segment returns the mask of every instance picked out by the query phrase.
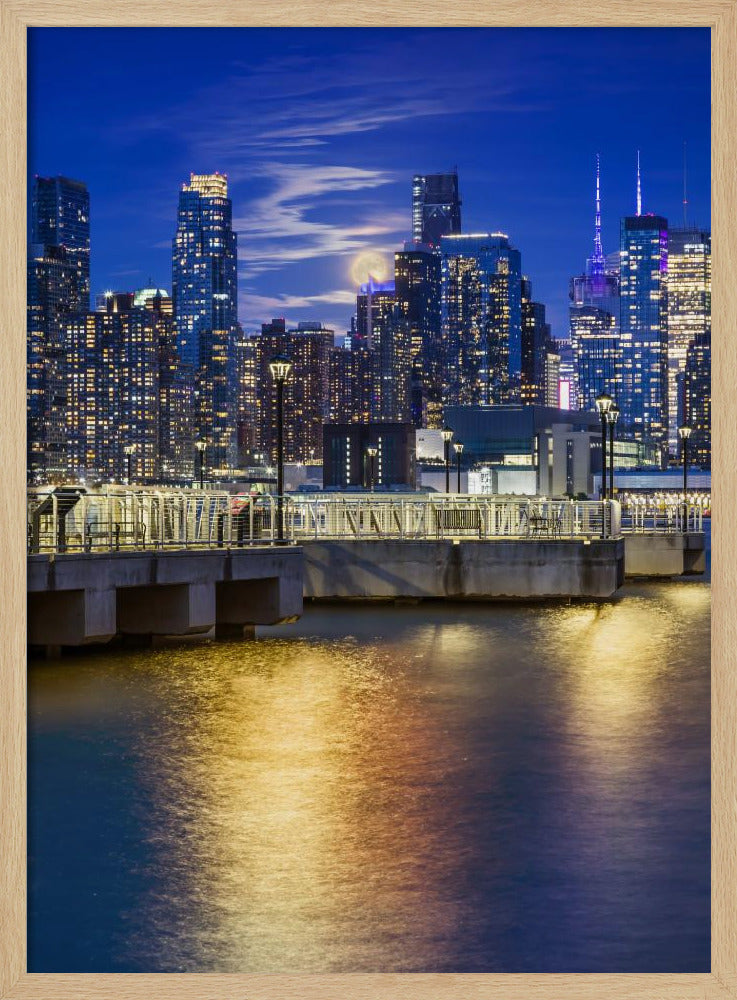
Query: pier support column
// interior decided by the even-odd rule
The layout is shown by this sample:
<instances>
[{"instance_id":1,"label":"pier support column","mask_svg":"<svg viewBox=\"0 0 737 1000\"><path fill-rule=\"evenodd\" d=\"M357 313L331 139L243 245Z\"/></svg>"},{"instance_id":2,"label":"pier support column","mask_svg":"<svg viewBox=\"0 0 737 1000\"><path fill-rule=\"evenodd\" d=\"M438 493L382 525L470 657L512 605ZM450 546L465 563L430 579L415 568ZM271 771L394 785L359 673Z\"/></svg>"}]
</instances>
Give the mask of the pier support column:
<instances>
[{"instance_id":1,"label":"pier support column","mask_svg":"<svg viewBox=\"0 0 737 1000\"><path fill-rule=\"evenodd\" d=\"M196 583L120 588L117 593L118 629L122 634L141 635L179 635L200 633L209 631L215 623L215 583Z\"/></svg>"},{"instance_id":2,"label":"pier support column","mask_svg":"<svg viewBox=\"0 0 737 1000\"><path fill-rule=\"evenodd\" d=\"M28 593L28 644L36 646L53 647L82 645L88 643L108 642L117 632L115 589L98 590L85 589L81 590L34 592Z\"/></svg>"}]
</instances>

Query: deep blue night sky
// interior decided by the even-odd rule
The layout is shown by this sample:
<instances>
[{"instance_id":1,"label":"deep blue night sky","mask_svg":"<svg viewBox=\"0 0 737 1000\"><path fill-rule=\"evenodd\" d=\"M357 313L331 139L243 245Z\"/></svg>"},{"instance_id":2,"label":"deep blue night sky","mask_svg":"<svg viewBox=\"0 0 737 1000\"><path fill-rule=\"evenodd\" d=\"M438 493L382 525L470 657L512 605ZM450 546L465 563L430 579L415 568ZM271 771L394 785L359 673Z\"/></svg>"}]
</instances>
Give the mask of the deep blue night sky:
<instances>
[{"instance_id":1,"label":"deep blue night sky","mask_svg":"<svg viewBox=\"0 0 737 1000\"><path fill-rule=\"evenodd\" d=\"M387 258L410 234L411 175L459 167L464 231L504 230L519 249L536 298L547 304L555 336L565 335L568 277L582 270L593 241L594 154L601 153L605 252L617 249L619 216L634 211L636 148L641 148L644 209L681 221L683 141L687 141L689 222L710 225L710 39L708 29L41 29L29 31L29 166L31 174L64 174L87 182L92 200L92 292L140 288L151 275L158 286L171 287L170 249L179 187L191 171L228 173L239 240L240 319L249 331L274 315L325 321L344 331L356 302L352 266L362 252L377 250Z\"/></svg>"}]
</instances>

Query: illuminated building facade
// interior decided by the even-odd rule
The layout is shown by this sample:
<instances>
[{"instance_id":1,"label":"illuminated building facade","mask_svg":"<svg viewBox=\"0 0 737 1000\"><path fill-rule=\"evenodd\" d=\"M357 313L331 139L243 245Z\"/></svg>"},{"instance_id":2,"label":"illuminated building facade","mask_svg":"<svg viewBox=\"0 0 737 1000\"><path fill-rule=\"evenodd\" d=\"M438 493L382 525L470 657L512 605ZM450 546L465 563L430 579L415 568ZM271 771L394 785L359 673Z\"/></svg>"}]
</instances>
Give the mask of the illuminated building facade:
<instances>
[{"instance_id":1,"label":"illuminated building facade","mask_svg":"<svg viewBox=\"0 0 737 1000\"><path fill-rule=\"evenodd\" d=\"M571 279L569 293L571 302L569 316L569 333L576 371L575 385L570 402L572 407L595 411L595 398L603 391L618 399L617 373L619 320L620 308L620 254L616 253L606 257L603 252L601 233L600 167L597 154L593 254L587 260L585 273Z\"/></svg>"},{"instance_id":2,"label":"illuminated building facade","mask_svg":"<svg viewBox=\"0 0 737 1000\"><path fill-rule=\"evenodd\" d=\"M274 356L282 353L292 361L293 367L284 389L284 457L287 462L319 463L322 456L322 426L329 415L329 382L330 360L334 347L334 332L318 323L300 323L296 329L287 330L285 319L274 319L271 323L262 325L262 332L257 342L257 365L259 449L268 455L272 463L276 462L277 440L276 389L269 370L269 363Z\"/></svg>"},{"instance_id":3,"label":"illuminated building facade","mask_svg":"<svg viewBox=\"0 0 737 1000\"><path fill-rule=\"evenodd\" d=\"M438 247L442 236L461 233L461 202L459 194L458 176L455 172L444 174L414 175L412 185L412 230L413 240L422 244L428 244Z\"/></svg>"},{"instance_id":4,"label":"illuminated building facade","mask_svg":"<svg viewBox=\"0 0 737 1000\"><path fill-rule=\"evenodd\" d=\"M441 241L441 324L444 347L445 383L443 393L445 405L466 405L514 402L520 399L522 358L522 281L520 252L513 247L504 233L445 236Z\"/></svg>"},{"instance_id":5,"label":"illuminated building facade","mask_svg":"<svg viewBox=\"0 0 737 1000\"><path fill-rule=\"evenodd\" d=\"M677 431L679 421L678 390L679 382L685 368L689 344L711 331L711 232L698 229L670 228L668 235L667 305L668 313L668 388L669 398L668 441L671 455L677 456L679 441Z\"/></svg>"},{"instance_id":6,"label":"illuminated building facade","mask_svg":"<svg viewBox=\"0 0 737 1000\"><path fill-rule=\"evenodd\" d=\"M89 194L84 183L62 177L47 178L35 177L32 184L31 233L27 265L27 474L30 482L57 481L63 479L65 468L66 377L65 366L64 323L68 316L88 308L90 289L89 265L90 253Z\"/></svg>"},{"instance_id":7,"label":"illuminated building facade","mask_svg":"<svg viewBox=\"0 0 737 1000\"><path fill-rule=\"evenodd\" d=\"M372 368L372 395L371 420L383 422L404 422L409 419L410 409L411 362L411 337L409 322L397 306L394 281L377 282L370 278L368 282L360 286L357 298L357 346L365 346L370 356Z\"/></svg>"},{"instance_id":8,"label":"illuminated building facade","mask_svg":"<svg viewBox=\"0 0 737 1000\"><path fill-rule=\"evenodd\" d=\"M667 298L668 235L666 218L654 215L636 215L622 218L620 234L620 335L618 387L621 425L635 440L649 443L658 448L665 459L667 448L668 426L668 327Z\"/></svg>"},{"instance_id":9,"label":"illuminated building facade","mask_svg":"<svg viewBox=\"0 0 737 1000\"><path fill-rule=\"evenodd\" d=\"M238 464L242 467L252 460L253 451L257 450L258 430L258 407L257 403L258 385L258 337L244 337L241 332L236 342L237 403L236 424L238 455Z\"/></svg>"},{"instance_id":10,"label":"illuminated building facade","mask_svg":"<svg viewBox=\"0 0 737 1000\"><path fill-rule=\"evenodd\" d=\"M683 377L683 412L684 422L693 429L688 445L689 461L704 468L711 468L711 330L696 334L687 349Z\"/></svg>"},{"instance_id":11,"label":"illuminated building facade","mask_svg":"<svg viewBox=\"0 0 737 1000\"><path fill-rule=\"evenodd\" d=\"M358 346L356 348L336 347L331 351L329 361L329 421L333 423L368 423L371 418L372 392L372 360L369 350Z\"/></svg>"},{"instance_id":12,"label":"illuminated building facade","mask_svg":"<svg viewBox=\"0 0 737 1000\"><path fill-rule=\"evenodd\" d=\"M401 316L408 326L412 372L412 422L417 426L442 427L442 401L443 359L440 310L441 263L439 254L429 245L406 243L403 250L395 253L395 290L396 304Z\"/></svg>"},{"instance_id":13,"label":"illuminated building facade","mask_svg":"<svg viewBox=\"0 0 737 1000\"><path fill-rule=\"evenodd\" d=\"M235 355L234 343L237 331L237 237L232 228L232 211L226 176L216 173L208 175L193 174L180 190L176 233L173 240L172 267L173 300L180 357L195 373L195 434L208 445L207 453L212 469L224 468L234 461L236 392Z\"/></svg>"},{"instance_id":14,"label":"illuminated building facade","mask_svg":"<svg viewBox=\"0 0 737 1000\"><path fill-rule=\"evenodd\" d=\"M134 482L178 481L192 475L192 446L190 422L192 388L186 369L179 364L171 315L155 308L134 307L132 292L107 296L105 311L86 312L69 318L65 326L67 358L66 476L80 481L123 482L127 477L129 448L131 476Z\"/></svg>"},{"instance_id":15,"label":"illuminated building facade","mask_svg":"<svg viewBox=\"0 0 737 1000\"><path fill-rule=\"evenodd\" d=\"M27 470L29 482L60 481L65 473L66 412L65 323L68 317L83 309L77 263L70 259L65 248L31 243L27 265Z\"/></svg>"},{"instance_id":16,"label":"illuminated building facade","mask_svg":"<svg viewBox=\"0 0 737 1000\"><path fill-rule=\"evenodd\" d=\"M61 176L46 178L36 176L33 182L31 215L31 243L48 246L61 247L66 250L68 263L76 270L76 285L82 309L89 309L90 283L90 204L88 188L82 182Z\"/></svg>"},{"instance_id":17,"label":"illuminated building facade","mask_svg":"<svg viewBox=\"0 0 737 1000\"><path fill-rule=\"evenodd\" d=\"M618 397L616 380L618 361L619 339L617 335L614 316L609 312L591 305L571 305L570 310L570 338L575 360L577 396L574 402L573 408L592 411L596 409L595 398L604 391L614 398Z\"/></svg>"},{"instance_id":18,"label":"illuminated building facade","mask_svg":"<svg viewBox=\"0 0 737 1000\"><path fill-rule=\"evenodd\" d=\"M546 312L544 304L532 301L532 287L529 278L523 277L521 287L521 307L522 313L520 396L521 403L543 405L557 405L558 378L560 357L557 353L557 344L552 340L550 326L546 321Z\"/></svg>"}]
</instances>

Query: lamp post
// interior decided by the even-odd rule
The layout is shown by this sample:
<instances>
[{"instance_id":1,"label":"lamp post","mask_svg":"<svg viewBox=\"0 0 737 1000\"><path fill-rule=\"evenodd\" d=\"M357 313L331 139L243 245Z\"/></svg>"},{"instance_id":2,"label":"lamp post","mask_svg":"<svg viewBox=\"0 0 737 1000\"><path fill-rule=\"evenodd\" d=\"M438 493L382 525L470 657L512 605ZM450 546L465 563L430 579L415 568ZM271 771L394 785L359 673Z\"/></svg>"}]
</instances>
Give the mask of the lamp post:
<instances>
[{"instance_id":1,"label":"lamp post","mask_svg":"<svg viewBox=\"0 0 737 1000\"><path fill-rule=\"evenodd\" d=\"M366 450L367 454L369 457L369 487L371 492L374 492L375 472L375 458L378 452L377 446L368 446Z\"/></svg>"},{"instance_id":2,"label":"lamp post","mask_svg":"<svg viewBox=\"0 0 737 1000\"><path fill-rule=\"evenodd\" d=\"M456 453L457 465L457 493L461 494L461 457L464 446L462 442L456 441L453 446Z\"/></svg>"},{"instance_id":3,"label":"lamp post","mask_svg":"<svg viewBox=\"0 0 737 1000\"><path fill-rule=\"evenodd\" d=\"M683 527L684 534L687 530L688 509L687 492L688 464L688 442L693 429L689 425L679 426L678 431L682 447L683 475L684 506Z\"/></svg>"},{"instance_id":4,"label":"lamp post","mask_svg":"<svg viewBox=\"0 0 737 1000\"><path fill-rule=\"evenodd\" d=\"M450 450L450 444L454 431L446 425L442 430L441 434L444 444L445 478L445 490L446 494L449 493L449 470L450 460L449 456Z\"/></svg>"},{"instance_id":5,"label":"lamp post","mask_svg":"<svg viewBox=\"0 0 737 1000\"><path fill-rule=\"evenodd\" d=\"M127 485L131 486L132 478L132 456L135 450L135 444L129 444L124 446L123 450L126 457L126 469L127 467L126 479Z\"/></svg>"},{"instance_id":6,"label":"lamp post","mask_svg":"<svg viewBox=\"0 0 737 1000\"><path fill-rule=\"evenodd\" d=\"M607 466L606 456L607 454L607 415L613 403L612 397L603 392L596 397L595 402L596 408L600 416L602 441L601 442L602 457L601 488L602 512L602 538L606 538L606 510L607 488L606 476Z\"/></svg>"},{"instance_id":7,"label":"lamp post","mask_svg":"<svg viewBox=\"0 0 737 1000\"><path fill-rule=\"evenodd\" d=\"M198 455L198 468L199 474L200 490L204 490L204 455L206 448L206 442L202 440L195 441L195 445Z\"/></svg>"},{"instance_id":8,"label":"lamp post","mask_svg":"<svg viewBox=\"0 0 737 1000\"><path fill-rule=\"evenodd\" d=\"M271 376L276 385L277 393L277 542L284 543L283 502L284 459L283 452L283 397L284 385L289 376L293 366L291 361L283 355L277 355L268 363Z\"/></svg>"},{"instance_id":9,"label":"lamp post","mask_svg":"<svg viewBox=\"0 0 737 1000\"><path fill-rule=\"evenodd\" d=\"M609 495L610 499L614 499L614 438L615 426L618 419L620 410L617 404L613 403L607 412L606 416L609 427Z\"/></svg>"}]
</instances>

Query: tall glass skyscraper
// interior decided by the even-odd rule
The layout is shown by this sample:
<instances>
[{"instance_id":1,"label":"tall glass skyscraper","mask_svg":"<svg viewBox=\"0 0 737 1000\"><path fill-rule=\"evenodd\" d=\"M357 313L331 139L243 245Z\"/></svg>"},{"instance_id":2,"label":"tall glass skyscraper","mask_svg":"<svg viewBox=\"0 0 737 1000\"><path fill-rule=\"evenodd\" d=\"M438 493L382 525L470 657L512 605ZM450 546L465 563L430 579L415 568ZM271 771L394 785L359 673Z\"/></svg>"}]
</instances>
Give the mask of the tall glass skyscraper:
<instances>
[{"instance_id":1,"label":"tall glass skyscraper","mask_svg":"<svg viewBox=\"0 0 737 1000\"><path fill-rule=\"evenodd\" d=\"M616 362L619 348L618 342L620 302L619 292L620 278L619 254L604 256L601 237L601 206L599 159L597 155L596 172L594 246L592 256L587 259L585 273L571 278L569 295L571 302L569 317L570 342L576 365L576 396L570 401L574 408L594 410L596 396L603 392L618 397Z\"/></svg>"},{"instance_id":2,"label":"tall glass skyscraper","mask_svg":"<svg viewBox=\"0 0 737 1000\"><path fill-rule=\"evenodd\" d=\"M208 175L191 174L189 183L183 184L179 198L177 227L173 242L172 277L174 309L180 358L195 371L195 432L207 445L207 461L211 469L223 468L234 461L236 389L235 340L237 331L237 235L232 229L232 211L226 176L217 173Z\"/></svg>"},{"instance_id":3,"label":"tall glass skyscraper","mask_svg":"<svg viewBox=\"0 0 737 1000\"><path fill-rule=\"evenodd\" d=\"M396 304L395 281L377 282L371 277L368 282L360 286L357 298L357 344L365 344L371 359L372 381L372 395L371 420L383 422L403 422L409 419L410 409L411 344L409 323Z\"/></svg>"},{"instance_id":4,"label":"tall glass skyscraper","mask_svg":"<svg viewBox=\"0 0 737 1000\"><path fill-rule=\"evenodd\" d=\"M500 404L520 401L522 357L522 281L520 252L512 246L505 233L444 236L441 240L441 322L445 353L444 366L445 379L444 405Z\"/></svg>"},{"instance_id":5,"label":"tall glass skyscraper","mask_svg":"<svg viewBox=\"0 0 737 1000\"><path fill-rule=\"evenodd\" d=\"M445 174L414 175L412 187L412 230L413 240L420 243L438 246L442 236L461 233L461 203L459 192L457 171Z\"/></svg>"},{"instance_id":6,"label":"tall glass skyscraper","mask_svg":"<svg viewBox=\"0 0 737 1000\"><path fill-rule=\"evenodd\" d=\"M637 440L656 446L664 459L666 454L668 430L668 327L666 273L668 264L668 224L664 217L649 214L624 217L621 222L620 239L620 346L619 403L623 428Z\"/></svg>"},{"instance_id":7,"label":"tall glass skyscraper","mask_svg":"<svg viewBox=\"0 0 737 1000\"><path fill-rule=\"evenodd\" d=\"M422 244L406 243L403 250L395 253L395 281L396 303L401 315L408 325L411 346L413 394L416 386L420 396L417 405L413 405L413 422L422 427L424 415L428 427L442 427L442 345L440 315L440 256L431 246Z\"/></svg>"},{"instance_id":8,"label":"tall glass skyscraper","mask_svg":"<svg viewBox=\"0 0 737 1000\"><path fill-rule=\"evenodd\" d=\"M678 434L679 408L678 389L685 367L688 348L691 343L711 331L711 235L708 231L692 228L671 228L668 235L668 268L667 272L668 312L669 447L672 456L678 455Z\"/></svg>"},{"instance_id":9,"label":"tall glass skyscraper","mask_svg":"<svg viewBox=\"0 0 737 1000\"><path fill-rule=\"evenodd\" d=\"M85 183L61 176L46 178L36 176L33 183L32 206L31 243L65 248L69 262L73 263L77 273L77 287L82 309L89 308L90 284L90 206L89 193Z\"/></svg>"},{"instance_id":10,"label":"tall glass skyscraper","mask_svg":"<svg viewBox=\"0 0 737 1000\"><path fill-rule=\"evenodd\" d=\"M27 284L27 412L28 478L34 482L63 480L66 468L66 422L67 408L65 323L69 316L86 310L89 304L90 286L90 213L89 194L84 183L62 177L47 178L35 177L32 188L31 237L28 253Z\"/></svg>"}]
</instances>

